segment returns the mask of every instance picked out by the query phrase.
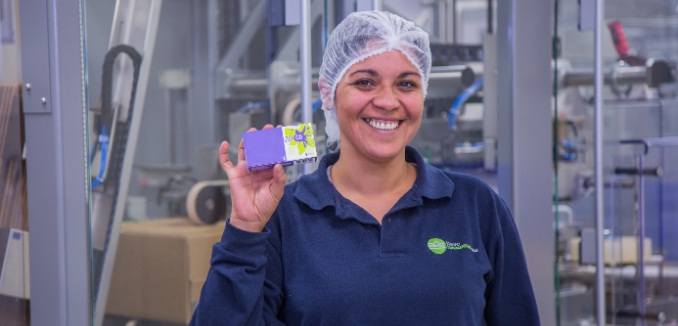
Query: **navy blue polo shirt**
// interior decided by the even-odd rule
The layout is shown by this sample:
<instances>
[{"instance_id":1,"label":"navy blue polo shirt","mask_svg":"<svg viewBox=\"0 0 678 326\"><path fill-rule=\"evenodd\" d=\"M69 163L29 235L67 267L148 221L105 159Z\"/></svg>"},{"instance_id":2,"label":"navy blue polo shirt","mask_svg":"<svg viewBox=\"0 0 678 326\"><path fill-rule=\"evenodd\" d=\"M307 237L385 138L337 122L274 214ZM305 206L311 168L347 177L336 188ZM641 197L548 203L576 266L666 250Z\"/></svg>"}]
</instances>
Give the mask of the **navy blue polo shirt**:
<instances>
[{"instance_id":1,"label":"navy blue polo shirt","mask_svg":"<svg viewBox=\"0 0 678 326\"><path fill-rule=\"evenodd\" d=\"M415 149L407 147L406 159L417 166L417 178L413 186L384 217L381 224L363 209L339 194L329 180L325 169L337 161L339 153L324 155L317 171L286 186L285 195L263 233L252 233L240 230L228 224L221 241L214 245L210 271L192 322L196 325L266 324L309 325L539 325L539 319L519 237L510 213L505 204L490 187L476 177L442 171L427 164Z\"/></svg>"}]
</instances>

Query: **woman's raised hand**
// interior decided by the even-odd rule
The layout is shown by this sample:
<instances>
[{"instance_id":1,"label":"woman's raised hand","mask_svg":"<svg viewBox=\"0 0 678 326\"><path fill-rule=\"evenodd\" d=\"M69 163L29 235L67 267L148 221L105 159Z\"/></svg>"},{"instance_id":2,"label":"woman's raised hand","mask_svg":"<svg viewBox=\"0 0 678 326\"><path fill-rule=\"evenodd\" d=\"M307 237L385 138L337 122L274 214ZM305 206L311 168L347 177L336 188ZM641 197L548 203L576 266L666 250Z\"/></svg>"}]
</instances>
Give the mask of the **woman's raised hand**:
<instances>
[{"instance_id":1,"label":"woman's raised hand","mask_svg":"<svg viewBox=\"0 0 678 326\"><path fill-rule=\"evenodd\" d=\"M220 166L228 176L232 204L232 208L229 223L242 230L253 232L261 232L274 212L283 195L286 181L286 174L281 164L276 164L273 169L249 172L247 167L243 141L241 140L238 150L236 165L228 157L229 145L227 141L222 142L219 151L219 158ZM273 125L267 125L262 129L271 129ZM257 131L254 127L247 132Z\"/></svg>"}]
</instances>

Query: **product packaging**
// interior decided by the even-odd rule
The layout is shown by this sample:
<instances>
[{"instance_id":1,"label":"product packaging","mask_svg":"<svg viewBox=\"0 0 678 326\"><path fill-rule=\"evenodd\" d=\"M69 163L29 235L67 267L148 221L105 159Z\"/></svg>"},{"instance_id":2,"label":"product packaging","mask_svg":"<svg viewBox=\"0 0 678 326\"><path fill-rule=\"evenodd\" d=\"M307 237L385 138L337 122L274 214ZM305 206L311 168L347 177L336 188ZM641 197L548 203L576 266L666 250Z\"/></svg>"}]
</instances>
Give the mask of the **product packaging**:
<instances>
[{"instance_id":1,"label":"product packaging","mask_svg":"<svg viewBox=\"0 0 678 326\"><path fill-rule=\"evenodd\" d=\"M312 126L309 122L295 126L288 126L243 133L245 155L249 172L273 168L275 164L279 163L286 166L317 161L317 155Z\"/></svg>"}]
</instances>

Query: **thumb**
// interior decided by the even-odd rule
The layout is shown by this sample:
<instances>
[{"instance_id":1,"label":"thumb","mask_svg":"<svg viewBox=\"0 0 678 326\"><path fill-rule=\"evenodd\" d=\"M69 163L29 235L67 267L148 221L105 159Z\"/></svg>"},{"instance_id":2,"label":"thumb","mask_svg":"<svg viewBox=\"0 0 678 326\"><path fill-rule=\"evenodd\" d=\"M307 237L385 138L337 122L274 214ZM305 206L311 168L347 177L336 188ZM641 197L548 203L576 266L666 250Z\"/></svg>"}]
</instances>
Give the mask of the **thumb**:
<instances>
[{"instance_id":1,"label":"thumb","mask_svg":"<svg viewBox=\"0 0 678 326\"><path fill-rule=\"evenodd\" d=\"M272 196L278 201L281 199L283 194L287 176L281 164L275 164L273 171L273 178L270 189Z\"/></svg>"}]
</instances>

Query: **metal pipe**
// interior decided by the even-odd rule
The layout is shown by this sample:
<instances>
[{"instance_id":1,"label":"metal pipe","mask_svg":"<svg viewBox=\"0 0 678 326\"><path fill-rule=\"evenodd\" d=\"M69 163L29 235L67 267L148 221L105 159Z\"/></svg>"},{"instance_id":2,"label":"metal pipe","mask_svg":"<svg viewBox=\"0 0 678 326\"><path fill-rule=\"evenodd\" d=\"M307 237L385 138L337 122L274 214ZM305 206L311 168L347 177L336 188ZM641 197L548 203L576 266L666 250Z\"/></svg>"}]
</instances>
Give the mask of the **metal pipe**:
<instances>
[{"instance_id":1,"label":"metal pipe","mask_svg":"<svg viewBox=\"0 0 678 326\"><path fill-rule=\"evenodd\" d=\"M166 89L164 94L165 104L165 114L166 118L165 125L165 136L167 140L167 147L169 163L170 165L174 165L176 162L174 133L175 133L175 126L174 111L172 99L172 94L170 89Z\"/></svg>"},{"instance_id":2,"label":"metal pipe","mask_svg":"<svg viewBox=\"0 0 678 326\"><path fill-rule=\"evenodd\" d=\"M311 25L310 0L302 0L300 14L301 19L300 30L300 64L301 86L301 98L302 120L304 122L312 122L312 107L311 96L312 90L311 82L312 78L311 53ZM310 164L305 164L303 168L304 175L312 172Z\"/></svg>"},{"instance_id":3,"label":"metal pipe","mask_svg":"<svg viewBox=\"0 0 678 326\"><path fill-rule=\"evenodd\" d=\"M454 0L452 2L452 44L457 44L457 19L458 15L457 10L457 2L458 1Z\"/></svg>"},{"instance_id":4,"label":"metal pipe","mask_svg":"<svg viewBox=\"0 0 678 326\"><path fill-rule=\"evenodd\" d=\"M603 84L602 45L603 37L604 9L604 0L598 0L596 3L596 12L594 38L595 64L594 63L595 75L594 81L595 95L595 105L594 114L595 126L594 130L595 156L595 178L596 226L596 293L597 325L606 325L606 319L604 267L604 237L604 198L603 193L604 189L603 172L603 114L602 110Z\"/></svg>"},{"instance_id":5,"label":"metal pipe","mask_svg":"<svg viewBox=\"0 0 678 326\"><path fill-rule=\"evenodd\" d=\"M428 88L428 92L432 94L439 92L446 94L451 94L455 88L460 87L466 88L473 84L476 79L476 74L482 75L482 71L478 72L466 65L456 65L452 66L446 66L432 67L429 77Z\"/></svg>"},{"instance_id":6,"label":"metal pipe","mask_svg":"<svg viewBox=\"0 0 678 326\"><path fill-rule=\"evenodd\" d=\"M638 203L637 213L638 219L638 237L639 241L638 248L638 260L637 264L638 290L637 306L639 314L643 317L645 314L645 286L644 253L645 245L644 247L645 233L645 218L644 211L645 207L644 192L645 194L644 180L645 176L642 174L638 174ZM643 171L644 168L642 155L636 155L637 166L639 171ZM645 319L640 319L642 326L646 324Z\"/></svg>"},{"instance_id":7,"label":"metal pipe","mask_svg":"<svg viewBox=\"0 0 678 326\"><path fill-rule=\"evenodd\" d=\"M648 68L641 66L620 66L613 69L603 72L604 85L621 85L634 84L649 83L648 74ZM589 86L594 84L595 80L595 72L588 69L574 69L565 73L562 78L562 83L563 87L582 86Z\"/></svg>"},{"instance_id":8,"label":"metal pipe","mask_svg":"<svg viewBox=\"0 0 678 326\"><path fill-rule=\"evenodd\" d=\"M373 0L372 3L373 4L372 6L374 10L381 10L382 8L382 1L380 0Z\"/></svg>"},{"instance_id":9,"label":"metal pipe","mask_svg":"<svg viewBox=\"0 0 678 326\"><path fill-rule=\"evenodd\" d=\"M267 91L268 83L267 79L264 77L254 77L249 76L242 78L232 78L230 84L230 89L232 94L241 94L244 92L252 92L256 93L259 92L264 93Z\"/></svg>"},{"instance_id":10,"label":"metal pipe","mask_svg":"<svg viewBox=\"0 0 678 326\"><path fill-rule=\"evenodd\" d=\"M432 67L429 77L429 89L434 88L444 87L448 93L456 87L469 87L475 80L477 75L482 75L482 66L480 71L467 65L454 65L450 66L440 66ZM266 93L269 82L263 73L252 73L248 75L240 74L234 74L230 76L228 82L230 93L235 94L246 92L261 93ZM284 82L277 81L279 85L283 85L287 88L297 89L302 87L299 83L300 79L297 71L290 70L290 72L284 75ZM310 85L309 89L317 90L318 70L310 72ZM305 76L302 73L301 77Z\"/></svg>"},{"instance_id":11,"label":"metal pipe","mask_svg":"<svg viewBox=\"0 0 678 326\"><path fill-rule=\"evenodd\" d=\"M490 34L494 34L493 21L494 21L493 14L493 0L487 0L487 33Z\"/></svg>"},{"instance_id":12,"label":"metal pipe","mask_svg":"<svg viewBox=\"0 0 678 326\"><path fill-rule=\"evenodd\" d=\"M624 309L624 310L617 311L614 315L624 318L632 318L638 320L643 320L656 321L661 323L666 320L666 315L664 311L653 311L641 313L641 311Z\"/></svg>"}]
</instances>

